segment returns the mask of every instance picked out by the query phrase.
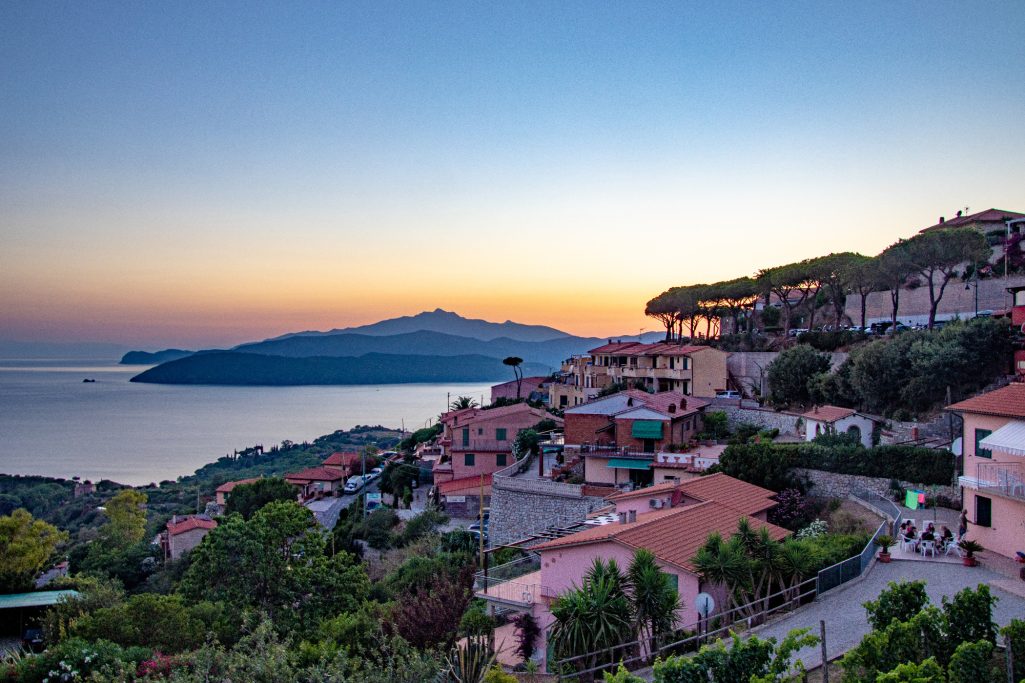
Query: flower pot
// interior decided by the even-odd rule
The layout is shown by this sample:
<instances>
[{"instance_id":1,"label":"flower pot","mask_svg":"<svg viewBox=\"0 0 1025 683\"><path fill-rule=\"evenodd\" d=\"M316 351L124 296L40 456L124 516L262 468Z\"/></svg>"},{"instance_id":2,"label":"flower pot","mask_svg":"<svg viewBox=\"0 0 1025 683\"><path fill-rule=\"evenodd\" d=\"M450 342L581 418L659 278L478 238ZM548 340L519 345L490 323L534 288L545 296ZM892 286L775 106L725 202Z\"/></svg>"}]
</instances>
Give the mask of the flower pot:
<instances>
[{"instance_id":1,"label":"flower pot","mask_svg":"<svg viewBox=\"0 0 1025 683\"><path fill-rule=\"evenodd\" d=\"M964 556L963 561L963 565L967 567L975 567L978 563L975 557Z\"/></svg>"},{"instance_id":2,"label":"flower pot","mask_svg":"<svg viewBox=\"0 0 1025 683\"><path fill-rule=\"evenodd\" d=\"M891 556L888 552L882 551L878 554L878 558L881 563L889 563L891 560Z\"/></svg>"}]
</instances>

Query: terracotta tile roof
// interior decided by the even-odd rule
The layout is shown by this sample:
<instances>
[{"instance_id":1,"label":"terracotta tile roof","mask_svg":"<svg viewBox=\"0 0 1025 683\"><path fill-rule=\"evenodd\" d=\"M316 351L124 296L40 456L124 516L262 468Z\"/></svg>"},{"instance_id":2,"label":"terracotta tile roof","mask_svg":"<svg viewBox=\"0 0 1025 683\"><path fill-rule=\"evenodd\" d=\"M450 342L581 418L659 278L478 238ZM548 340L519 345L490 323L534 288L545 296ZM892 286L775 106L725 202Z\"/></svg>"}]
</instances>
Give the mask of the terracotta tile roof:
<instances>
[{"instance_id":1,"label":"terracotta tile roof","mask_svg":"<svg viewBox=\"0 0 1025 683\"><path fill-rule=\"evenodd\" d=\"M801 416L807 419L827 423L832 423L855 414L855 410L847 408L829 405L817 406Z\"/></svg>"},{"instance_id":2,"label":"terracotta tile roof","mask_svg":"<svg viewBox=\"0 0 1025 683\"><path fill-rule=\"evenodd\" d=\"M526 388L529 386L537 387L544 383L549 379L545 376L532 376L530 377L525 377L521 379L521 388ZM496 389L496 388L509 386L514 387L516 384L516 380L511 380L491 386L492 390Z\"/></svg>"},{"instance_id":3,"label":"terracotta tile roof","mask_svg":"<svg viewBox=\"0 0 1025 683\"><path fill-rule=\"evenodd\" d=\"M775 492L743 481L722 473L717 473L680 482L668 482L627 492L621 492L608 497L607 500L614 502L638 498L654 497L663 494L678 491L691 498L707 502L717 502L732 508L744 514L754 514L773 507L777 503L772 498ZM653 462L653 467L662 467L667 465Z\"/></svg>"},{"instance_id":4,"label":"terracotta tile roof","mask_svg":"<svg viewBox=\"0 0 1025 683\"><path fill-rule=\"evenodd\" d=\"M526 403L518 403L491 409L475 408L450 412L441 416L442 422L448 423L458 416L459 420L454 425L459 428L480 422L493 420L521 414L532 414L539 421L545 419L552 419L561 425L562 419L542 409L533 408Z\"/></svg>"},{"instance_id":5,"label":"terracotta tile roof","mask_svg":"<svg viewBox=\"0 0 1025 683\"><path fill-rule=\"evenodd\" d=\"M1002 223L1009 219L1024 218L1025 214L1011 211L1000 210L993 208L972 214L957 216L945 221L923 229L920 232L959 227L975 223L996 222Z\"/></svg>"},{"instance_id":6,"label":"terracotta tile roof","mask_svg":"<svg viewBox=\"0 0 1025 683\"><path fill-rule=\"evenodd\" d=\"M360 462L360 454L355 452L334 452L323 461L322 465L327 466L346 467L354 464Z\"/></svg>"},{"instance_id":7,"label":"terracotta tile roof","mask_svg":"<svg viewBox=\"0 0 1025 683\"><path fill-rule=\"evenodd\" d=\"M229 493L236 487L240 485L253 483L254 482L259 481L259 478L249 478L241 480L225 482L216 488L215 493Z\"/></svg>"},{"instance_id":8,"label":"terracotta tile roof","mask_svg":"<svg viewBox=\"0 0 1025 683\"><path fill-rule=\"evenodd\" d=\"M620 354L629 349L639 346L646 346L648 345L637 342L611 342L588 351L589 354L611 354L613 353Z\"/></svg>"},{"instance_id":9,"label":"terracotta tile roof","mask_svg":"<svg viewBox=\"0 0 1025 683\"><path fill-rule=\"evenodd\" d=\"M344 478L344 474L336 469L319 466L310 468L284 476L286 480L292 482L327 481L338 481Z\"/></svg>"},{"instance_id":10,"label":"terracotta tile roof","mask_svg":"<svg viewBox=\"0 0 1025 683\"><path fill-rule=\"evenodd\" d=\"M1025 418L1025 383L1016 382L1003 387L948 406L947 410L1005 417Z\"/></svg>"},{"instance_id":11,"label":"terracotta tile roof","mask_svg":"<svg viewBox=\"0 0 1025 683\"><path fill-rule=\"evenodd\" d=\"M437 485L437 490L440 495L448 495L456 491L468 490L475 490L479 492L481 484L481 476L475 476L465 477L444 482ZM485 488L490 488L493 479L492 474L486 474L483 478L483 484Z\"/></svg>"},{"instance_id":12,"label":"terracotta tile roof","mask_svg":"<svg viewBox=\"0 0 1025 683\"><path fill-rule=\"evenodd\" d=\"M608 542L614 542L634 550L642 548L648 549L660 560L693 573L695 569L692 559L711 533L718 533L726 537L736 531L739 520L747 516L737 510L717 502L703 502L682 507L640 515L636 522L597 526L533 547L535 551L555 550L559 548ZM748 519L754 529L767 528L773 539L780 540L791 534L785 529L756 519Z\"/></svg>"},{"instance_id":13,"label":"terracotta tile roof","mask_svg":"<svg viewBox=\"0 0 1025 683\"><path fill-rule=\"evenodd\" d=\"M217 527L217 523L208 517L197 515L190 515L185 517L180 517L176 516L169 520L166 525L168 534L172 536L181 534L196 529L205 529L210 530Z\"/></svg>"}]
</instances>

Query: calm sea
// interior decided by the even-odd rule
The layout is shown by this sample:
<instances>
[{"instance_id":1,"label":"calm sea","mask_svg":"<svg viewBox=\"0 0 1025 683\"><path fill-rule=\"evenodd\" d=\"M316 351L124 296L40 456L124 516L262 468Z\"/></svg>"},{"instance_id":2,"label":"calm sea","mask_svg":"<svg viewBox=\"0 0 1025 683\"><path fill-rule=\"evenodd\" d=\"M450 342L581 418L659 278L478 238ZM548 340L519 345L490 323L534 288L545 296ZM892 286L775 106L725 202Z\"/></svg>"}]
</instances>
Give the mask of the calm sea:
<instances>
[{"instance_id":1,"label":"calm sea","mask_svg":"<svg viewBox=\"0 0 1025 683\"><path fill-rule=\"evenodd\" d=\"M434 384L313 387L233 387L132 384L129 379L146 368L139 366L119 366L111 362L0 360L0 472L95 479L106 478L129 484L143 484L187 474L231 451L255 444L271 445L286 440L298 442L359 424L381 424L387 427L417 429L446 409L446 395L489 396L490 384ZM95 379L96 383L82 383L84 378Z\"/></svg>"}]
</instances>

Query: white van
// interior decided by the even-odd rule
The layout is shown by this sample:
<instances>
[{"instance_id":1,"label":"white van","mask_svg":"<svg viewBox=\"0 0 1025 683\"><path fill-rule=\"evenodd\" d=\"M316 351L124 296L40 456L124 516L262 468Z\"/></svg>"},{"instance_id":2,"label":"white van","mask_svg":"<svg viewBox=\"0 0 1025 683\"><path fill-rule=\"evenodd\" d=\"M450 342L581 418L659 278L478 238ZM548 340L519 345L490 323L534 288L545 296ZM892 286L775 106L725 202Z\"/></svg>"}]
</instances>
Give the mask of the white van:
<instances>
[{"instance_id":1,"label":"white van","mask_svg":"<svg viewBox=\"0 0 1025 683\"><path fill-rule=\"evenodd\" d=\"M364 487L365 483L363 476L353 476L348 479L343 489L345 493L356 493Z\"/></svg>"}]
</instances>

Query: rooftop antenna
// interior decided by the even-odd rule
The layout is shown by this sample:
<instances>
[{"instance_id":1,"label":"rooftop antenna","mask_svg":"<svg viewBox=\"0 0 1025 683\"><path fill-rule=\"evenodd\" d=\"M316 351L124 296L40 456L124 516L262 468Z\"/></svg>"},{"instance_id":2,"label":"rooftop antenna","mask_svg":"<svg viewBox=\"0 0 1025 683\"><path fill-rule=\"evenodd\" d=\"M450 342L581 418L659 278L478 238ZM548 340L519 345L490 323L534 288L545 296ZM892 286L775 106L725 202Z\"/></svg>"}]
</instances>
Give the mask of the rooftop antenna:
<instances>
[{"instance_id":1,"label":"rooftop antenna","mask_svg":"<svg viewBox=\"0 0 1025 683\"><path fill-rule=\"evenodd\" d=\"M642 335L646 328L639 328L638 341L638 343L642 342Z\"/></svg>"}]
</instances>

